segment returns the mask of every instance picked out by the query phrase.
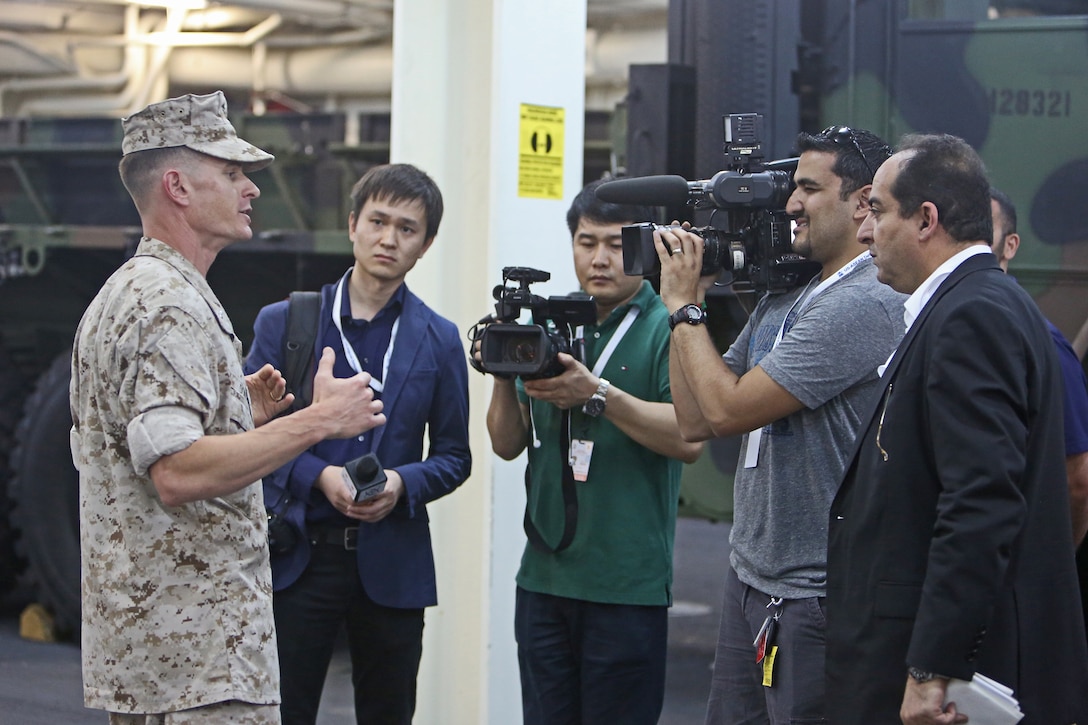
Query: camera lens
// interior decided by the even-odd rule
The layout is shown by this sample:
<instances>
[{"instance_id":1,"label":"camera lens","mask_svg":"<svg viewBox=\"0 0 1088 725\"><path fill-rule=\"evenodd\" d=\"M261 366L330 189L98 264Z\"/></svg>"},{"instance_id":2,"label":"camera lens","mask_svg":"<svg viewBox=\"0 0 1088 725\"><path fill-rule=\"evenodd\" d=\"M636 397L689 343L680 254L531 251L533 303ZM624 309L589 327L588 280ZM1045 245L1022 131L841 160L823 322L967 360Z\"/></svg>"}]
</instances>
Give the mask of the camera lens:
<instances>
[{"instance_id":1,"label":"camera lens","mask_svg":"<svg viewBox=\"0 0 1088 725\"><path fill-rule=\"evenodd\" d=\"M534 363L537 359L538 347L536 338L529 340L522 338L513 337L508 340L503 356L504 361L520 363Z\"/></svg>"}]
</instances>

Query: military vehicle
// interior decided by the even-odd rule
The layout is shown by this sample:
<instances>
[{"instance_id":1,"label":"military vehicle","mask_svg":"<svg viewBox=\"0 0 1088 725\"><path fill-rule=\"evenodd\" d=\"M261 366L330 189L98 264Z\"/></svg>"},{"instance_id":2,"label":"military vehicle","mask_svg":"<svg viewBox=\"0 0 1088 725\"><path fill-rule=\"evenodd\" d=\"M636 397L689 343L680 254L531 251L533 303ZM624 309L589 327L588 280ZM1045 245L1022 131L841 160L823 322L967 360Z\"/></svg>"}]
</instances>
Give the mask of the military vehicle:
<instances>
[{"instance_id":1,"label":"military vehicle","mask_svg":"<svg viewBox=\"0 0 1088 725\"><path fill-rule=\"evenodd\" d=\"M11 583L25 556L40 601L53 610L59 629L73 631L79 619L79 557L75 479L66 429L71 426L68 398L71 347L75 326L88 303L108 276L134 249L141 235L138 216L117 175L121 130L118 119L8 119L0 123L0 247L3 257L0 284L0 471L12 506L0 532L0 584ZM341 154L334 145L343 140L343 118L331 115L236 118L244 135L276 153L279 163L252 176L263 192L261 220L254 241L222 253L208 276L243 337L251 334L250 324L261 304L286 296L294 288L313 288L341 273L351 263L350 248L341 229L346 218L347 190L368 163L387 157L388 123L374 125L372 143Z\"/></svg>"},{"instance_id":2,"label":"military vehicle","mask_svg":"<svg viewBox=\"0 0 1088 725\"><path fill-rule=\"evenodd\" d=\"M1079 0L1039 0L1033 3L969 0L669 0L667 64L631 68L627 100L614 114L587 112L586 179L621 166L631 175L672 174L703 180L722 168L722 117L732 113L760 113L765 119L767 159L789 157L796 132L840 124L869 128L892 141L908 131L941 131L963 136L982 152L996 183L1018 203L1024 244L1012 270L1033 293L1047 315L1083 350L1088 343L1088 233L1075 195L1088 191L1088 15ZM68 356L73 332L86 303L139 239L138 219L116 175L121 126L114 118L0 117L0 591L11 586L22 568L62 630L75 631L79 618L79 570L75 474L69 457ZM208 277L244 338L259 306L299 288L314 288L350 263L343 228L347 187L368 165L387 159L389 115L364 113L349 119L341 113L236 115L240 134L276 154L279 162L254 177L264 192L254 241L223 252ZM718 520L731 518L730 480L737 460L737 440L714 441L703 458L684 473L682 513ZM745 321L745 296L726 293L711 298L715 338L726 346ZM626 141L610 142L610 129L626 126Z\"/></svg>"},{"instance_id":3,"label":"military vehicle","mask_svg":"<svg viewBox=\"0 0 1088 725\"><path fill-rule=\"evenodd\" d=\"M1065 333L1083 359L1088 343L1088 224L1080 207L1088 188L1088 8L1086 0L801 0L754 2L748 0L671 0L668 64L631 66L627 101L626 171L631 175L676 174L689 179L708 179L727 165L723 156L723 118L736 112L763 115L765 159L790 158L797 133L841 125L870 129L892 143L907 132L950 133L966 138L983 156L994 184L1008 193L1017 206L1022 245L1009 270L1033 295L1044 313ZM703 458L685 472L681 511L714 519L731 517L731 482L740 443L735 438L711 441ZM714 338L723 350L744 324L749 297L721 290L707 299ZM668 209L671 220L684 210Z\"/></svg>"},{"instance_id":4,"label":"military vehicle","mask_svg":"<svg viewBox=\"0 0 1088 725\"><path fill-rule=\"evenodd\" d=\"M122 130L117 118L0 118L0 593L13 586L25 569L38 599L53 613L58 631L72 633L78 628L80 602L77 485L68 438L71 421L68 398L71 344L81 314L107 277L132 253L141 236L140 221L117 172ZM286 297L293 289L316 289L353 263L345 230L350 187L370 166L389 160L389 114L367 114L358 119L358 141L345 145L345 113L232 115L240 135L276 155L276 163L251 176L262 192L254 222L255 239L223 251L207 276L247 348L252 336L251 324L261 306ZM586 173L598 177L608 168L608 115L589 113Z\"/></svg>"}]
</instances>

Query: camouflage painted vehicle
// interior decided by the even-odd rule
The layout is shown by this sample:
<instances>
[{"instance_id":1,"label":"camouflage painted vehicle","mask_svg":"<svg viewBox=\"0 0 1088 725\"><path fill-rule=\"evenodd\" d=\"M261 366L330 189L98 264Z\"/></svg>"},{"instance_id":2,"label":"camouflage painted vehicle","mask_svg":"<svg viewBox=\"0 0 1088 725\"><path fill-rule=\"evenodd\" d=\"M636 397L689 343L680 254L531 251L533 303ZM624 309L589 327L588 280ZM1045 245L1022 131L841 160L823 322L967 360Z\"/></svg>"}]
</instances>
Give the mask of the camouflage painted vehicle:
<instances>
[{"instance_id":1,"label":"camouflage painted vehicle","mask_svg":"<svg viewBox=\"0 0 1088 725\"><path fill-rule=\"evenodd\" d=\"M104 118L0 119L0 596L25 575L40 602L50 608L60 632L75 633L79 622L80 594L77 483L68 441L71 422L68 400L71 342L81 314L106 279L135 248L141 235L138 216L117 172L122 131L119 120ZM370 166L389 160L390 115L378 113L359 116L358 141L345 145L345 113L309 114L236 115L232 119L241 136L276 155L276 163L251 176L263 192L254 213L254 240L225 249L209 272L209 282L221 300L248 350L257 310L297 289L316 289L353 263L346 228L350 187ZM596 177L609 167L609 114L591 113L587 115L586 174Z\"/></svg>"},{"instance_id":2,"label":"camouflage painted vehicle","mask_svg":"<svg viewBox=\"0 0 1088 725\"><path fill-rule=\"evenodd\" d=\"M951 132L970 140L987 161L994 181L1018 203L1024 242L1012 270L1082 353L1088 344L1088 228L1078 207L1088 184L1088 15L989 18L991 2L981 0L669 0L669 65L632 67L627 102L612 119L598 112L586 114L585 179L619 164L631 175L673 174L704 180L723 167L721 117L731 113L759 113L765 117L767 159L788 157L799 130L816 131L833 123L869 128L892 141L908 131ZM109 119L0 119L0 592L10 586L25 562L40 600L53 610L61 627L74 631L79 618L79 571L75 475L68 449L68 351L77 321L87 303L139 238L138 220L116 174L121 125ZM262 189L254 241L224 251L208 277L244 338L259 307L298 288L314 288L346 267L350 259L344 233L346 191L362 170L388 158L389 115L361 116L360 145L344 146L344 117L338 114L235 117L241 135L276 154L278 162L254 177ZM681 491L681 513L716 520L731 519L731 483L738 452L737 439L714 440L701 460L686 470ZM710 299L712 332L722 348L733 339L746 319L745 297L724 291ZM1088 13L1088 0L993 0L1001 9ZM628 140L609 143L609 130L625 126Z\"/></svg>"},{"instance_id":3,"label":"camouflage painted vehicle","mask_svg":"<svg viewBox=\"0 0 1088 725\"><path fill-rule=\"evenodd\" d=\"M986 19L986 2L888 3L884 13L902 13L871 19L894 32L878 39L855 38L856 54L849 83L829 84L822 93L821 118L829 123L843 121L880 130L891 140L909 132L948 132L965 138L985 159L993 184L1008 193L1017 206L1023 244L1010 269L1031 292L1043 311L1071 340L1080 339L1078 353L1083 357L1088 340L1088 226L1081 206L1088 184L1088 3L1082 1L998 2L1004 12L1033 10L1048 15L1023 15ZM851 39L831 34L826 44L842 51ZM846 53L834 65L846 68ZM1079 11L1079 16L1057 15L1064 11Z\"/></svg>"},{"instance_id":4,"label":"camouflage painted vehicle","mask_svg":"<svg viewBox=\"0 0 1088 725\"><path fill-rule=\"evenodd\" d=\"M77 482L68 443L70 351L74 330L85 308L104 281L135 248L141 234L138 217L117 173L122 128L116 119L0 119L0 439L0 592L9 588L25 565L39 601L51 608L60 631L75 632L80 617ZM285 297L293 289L314 288L341 273L351 262L350 245L344 233L349 187L367 167L388 157L388 117L372 118L369 143L347 149L336 146L343 138L343 117L335 115L236 117L240 132L277 156L277 164L252 176L263 192L254 224L255 240L223 252L208 277L246 343L252 335L251 323L261 305Z\"/></svg>"},{"instance_id":5,"label":"camouflage painted vehicle","mask_svg":"<svg viewBox=\"0 0 1088 725\"><path fill-rule=\"evenodd\" d=\"M731 113L758 113L764 116L766 159L789 158L798 131L816 132L832 124L868 128L893 143L907 132L944 132L964 137L983 155L995 185L1007 192L1017 205L1023 242L1010 270L1034 296L1044 313L1067 335L1083 359L1088 343L1088 227L1082 205L1088 192L1088 0L908 0L674 0L670 3L669 65L632 67L628 94L626 166L630 175L677 174L689 179L708 179L722 168L722 118ZM737 439L712 440L706 456L684 477L681 511L714 519L731 518L731 483L737 462ZM716 343L724 349L744 325L746 300L723 289L708 300Z\"/></svg>"}]
</instances>

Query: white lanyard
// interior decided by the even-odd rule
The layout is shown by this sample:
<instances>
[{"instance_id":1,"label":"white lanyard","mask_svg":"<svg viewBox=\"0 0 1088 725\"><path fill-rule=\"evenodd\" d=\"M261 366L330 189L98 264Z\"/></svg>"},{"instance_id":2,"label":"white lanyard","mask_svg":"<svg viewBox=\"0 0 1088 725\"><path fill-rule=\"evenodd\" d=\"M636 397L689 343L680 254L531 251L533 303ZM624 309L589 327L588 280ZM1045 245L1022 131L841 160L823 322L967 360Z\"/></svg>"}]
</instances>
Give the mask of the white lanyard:
<instances>
[{"instance_id":1,"label":"white lanyard","mask_svg":"<svg viewBox=\"0 0 1088 725\"><path fill-rule=\"evenodd\" d=\"M817 297L854 270L861 264L870 258L870 253L867 249L841 268L833 275L824 280L808 294L800 296L790 309L785 317L774 342L772 349L778 345L797 319ZM744 468L753 468L757 466L760 445L763 429L761 427L749 432L748 436L744 459Z\"/></svg>"},{"instance_id":2,"label":"white lanyard","mask_svg":"<svg viewBox=\"0 0 1088 725\"><path fill-rule=\"evenodd\" d=\"M632 305L612 336L593 367L592 372L595 376L600 377L608 361L619 343L635 321L640 311L638 306ZM576 329L575 337L579 339L583 338L584 332L583 326L579 325Z\"/></svg>"},{"instance_id":3,"label":"white lanyard","mask_svg":"<svg viewBox=\"0 0 1088 725\"><path fill-rule=\"evenodd\" d=\"M593 368L592 373L599 378L605 366L619 343L630 328L639 314L640 310L638 306L632 305L612 336ZM584 339L584 325L577 325L575 332L575 339ZM535 432L533 444L534 448L540 448L540 442L535 437ZM531 423L530 428L535 431L535 427ZM530 416L532 416L532 406L530 406ZM568 420L568 438L570 436Z\"/></svg>"},{"instance_id":4,"label":"white lanyard","mask_svg":"<svg viewBox=\"0 0 1088 725\"><path fill-rule=\"evenodd\" d=\"M355 373L363 372L358 356L344 334L341 319L343 312L343 301L342 294L344 282L351 273L350 268L337 284L332 311L332 320L340 335L346 359L349 365ZM370 385L376 392L382 393L387 376L399 326L399 314L393 324L387 349L383 360L381 381L371 378Z\"/></svg>"},{"instance_id":5,"label":"white lanyard","mask_svg":"<svg viewBox=\"0 0 1088 725\"><path fill-rule=\"evenodd\" d=\"M860 265L871 257L870 253L868 248L841 268L833 275L824 280L813 290L807 295L802 295L793 305L785 317L774 342L774 348L778 345L784 336L807 307L821 294L850 273Z\"/></svg>"}]
</instances>

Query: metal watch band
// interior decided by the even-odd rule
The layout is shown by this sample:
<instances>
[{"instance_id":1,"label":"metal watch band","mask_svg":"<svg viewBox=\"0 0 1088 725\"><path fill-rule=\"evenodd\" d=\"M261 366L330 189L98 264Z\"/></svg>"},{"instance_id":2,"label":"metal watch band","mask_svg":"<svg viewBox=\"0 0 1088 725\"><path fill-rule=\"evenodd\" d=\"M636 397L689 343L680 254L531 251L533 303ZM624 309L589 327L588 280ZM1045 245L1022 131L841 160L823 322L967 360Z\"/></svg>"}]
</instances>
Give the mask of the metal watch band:
<instances>
[{"instance_id":1,"label":"metal watch band","mask_svg":"<svg viewBox=\"0 0 1088 725\"><path fill-rule=\"evenodd\" d=\"M604 411L606 404L606 398L610 385L609 381L602 377L594 394L587 400L582 409L584 413L590 416L595 417L599 416Z\"/></svg>"},{"instance_id":2,"label":"metal watch band","mask_svg":"<svg viewBox=\"0 0 1088 725\"><path fill-rule=\"evenodd\" d=\"M908 675L918 683L924 683L939 677L936 673L924 671L916 667L910 666L908 669Z\"/></svg>"}]
</instances>

